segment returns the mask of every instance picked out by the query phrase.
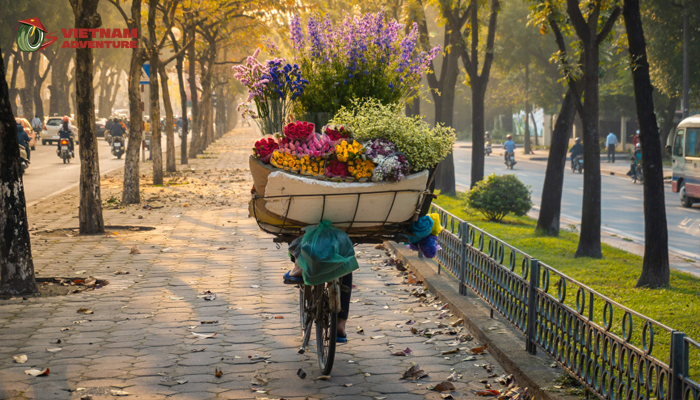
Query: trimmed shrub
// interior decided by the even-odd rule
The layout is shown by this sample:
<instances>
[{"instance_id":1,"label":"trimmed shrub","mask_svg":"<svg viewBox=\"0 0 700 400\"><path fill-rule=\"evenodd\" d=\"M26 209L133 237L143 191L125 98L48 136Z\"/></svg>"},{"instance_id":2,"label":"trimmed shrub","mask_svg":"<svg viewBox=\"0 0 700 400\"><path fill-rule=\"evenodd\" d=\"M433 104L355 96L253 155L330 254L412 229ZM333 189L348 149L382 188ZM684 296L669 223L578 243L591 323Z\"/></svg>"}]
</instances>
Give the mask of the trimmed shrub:
<instances>
[{"instance_id":1,"label":"trimmed shrub","mask_svg":"<svg viewBox=\"0 0 700 400\"><path fill-rule=\"evenodd\" d=\"M491 174L485 179L477 183L467 194L467 205L472 208L482 213L488 220L500 222L507 214L511 213L517 216L524 216L532 207L532 203L530 193L530 187L524 184L514 175L501 175Z\"/></svg>"}]
</instances>

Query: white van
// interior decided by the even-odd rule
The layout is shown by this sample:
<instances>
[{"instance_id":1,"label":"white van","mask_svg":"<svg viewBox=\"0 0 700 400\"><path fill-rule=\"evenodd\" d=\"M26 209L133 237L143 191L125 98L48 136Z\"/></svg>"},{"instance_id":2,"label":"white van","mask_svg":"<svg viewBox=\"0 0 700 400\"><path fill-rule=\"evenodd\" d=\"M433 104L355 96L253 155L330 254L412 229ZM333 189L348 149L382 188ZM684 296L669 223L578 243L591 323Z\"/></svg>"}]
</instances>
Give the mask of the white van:
<instances>
[{"instance_id":1,"label":"white van","mask_svg":"<svg viewBox=\"0 0 700 400\"><path fill-rule=\"evenodd\" d=\"M700 114L686 118L681 121L677 127L671 151L673 170L672 190L679 193L681 204L685 207L690 207L696 202L700 202Z\"/></svg>"}]
</instances>

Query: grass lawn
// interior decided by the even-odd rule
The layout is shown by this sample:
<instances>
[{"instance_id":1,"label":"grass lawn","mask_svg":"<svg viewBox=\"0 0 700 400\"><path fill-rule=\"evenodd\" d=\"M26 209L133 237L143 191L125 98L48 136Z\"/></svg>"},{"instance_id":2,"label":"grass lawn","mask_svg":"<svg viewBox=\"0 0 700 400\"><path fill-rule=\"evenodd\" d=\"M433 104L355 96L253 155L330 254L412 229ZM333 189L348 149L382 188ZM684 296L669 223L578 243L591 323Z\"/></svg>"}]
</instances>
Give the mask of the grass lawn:
<instances>
[{"instance_id":1,"label":"grass lawn","mask_svg":"<svg viewBox=\"0 0 700 400\"><path fill-rule=\"evenodd\" d=\"M650 318L681 332L696 340L700 340L700 279L688 274L671 270L670 284L668 288L654 290L634 287L641 273L642 257L602 244L603 259L573 258L578 242L578 233L561 230L559 238L553 238L535 232L536 220L526 217L507 217L500 223L487 221L480 213L467 209L464 194L460 194L456 197L440 196L433 202L456 216L482 229L566 275L590 287L613 300ZM668 363L669 335L656 329L652 355ZM700 369L700 349L691 349L690 365L697 382ZM642 319L634 319L632 343L641 348ZM615 310L612 331L620 335L622 312ZM567 287L567 304L574 307L577 287ZM602 326L602 304L594 304L594 320ZM549 293L556 297L558 280L551 276ZM520 272L519 262L515 271Z\"/></svg>"}]
</instances>

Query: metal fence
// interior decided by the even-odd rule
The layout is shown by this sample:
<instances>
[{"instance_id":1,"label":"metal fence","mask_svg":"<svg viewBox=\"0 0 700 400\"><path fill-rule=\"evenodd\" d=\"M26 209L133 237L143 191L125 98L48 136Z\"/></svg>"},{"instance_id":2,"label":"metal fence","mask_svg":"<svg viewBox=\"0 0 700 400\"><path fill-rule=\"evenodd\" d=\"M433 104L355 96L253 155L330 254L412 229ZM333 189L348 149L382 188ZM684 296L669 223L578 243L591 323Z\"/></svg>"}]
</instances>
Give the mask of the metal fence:
<instances>
[{"instance_id":1,"label":"metal fence","mask_svg":"<svg viewBox=\"0 0 700 400\"><path fill-rule=\"evenodd\" d=\"M691 358L700 357L700 344L679 332L618 303L484 231L433 205L431 212L439 214L443 229L438 238L441 247L436 256L439 274L444 268L457 280L460 294L467 295L469 290L487 303L526 336L526 351L534 355L538 347L552 356L559 365L600 398L615 400L700 400L700 384L689 368Z\"/></svg>"}]
</instances>

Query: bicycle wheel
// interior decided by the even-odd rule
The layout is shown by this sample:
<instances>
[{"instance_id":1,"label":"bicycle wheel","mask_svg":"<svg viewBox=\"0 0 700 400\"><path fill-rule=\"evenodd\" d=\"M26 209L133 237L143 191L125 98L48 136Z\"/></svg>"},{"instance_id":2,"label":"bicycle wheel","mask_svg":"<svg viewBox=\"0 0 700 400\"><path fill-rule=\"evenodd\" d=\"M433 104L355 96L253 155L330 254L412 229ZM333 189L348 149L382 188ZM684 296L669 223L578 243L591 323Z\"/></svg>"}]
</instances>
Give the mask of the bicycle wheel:
<instances>
[{"instance_id":1,"label":"bicycle wheel","mask_svg":"<svg viewBox=\"0 0 700 400\"><path fill-rule=\"evenodd\" d=\"M306 325L308 320L314 316L311 313L313 305L313 298L311 290L307 290L310 289L302 284L299 290L300 321L302 334L305 332Z\"/></svg>"},{"instance_id":2,"label":"bicycle wheel","mask_svg":"<svg viewBox=\"0 0 700 400\"><path fill-rule=\"evenodd\" d=\"M316 324L316 340L318 360L322 375L330 375L333 365L336 347L337 331L337 313L330 312L330 305L327 285L319 285L316 290L316 296L314 296L317 301Z\"/></svg>"}]
</instances>

